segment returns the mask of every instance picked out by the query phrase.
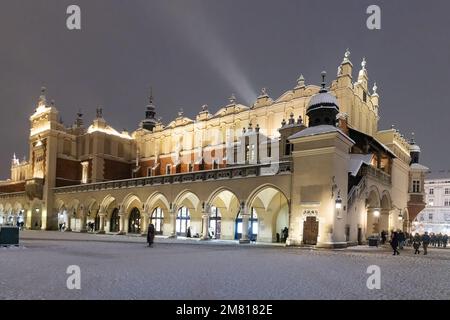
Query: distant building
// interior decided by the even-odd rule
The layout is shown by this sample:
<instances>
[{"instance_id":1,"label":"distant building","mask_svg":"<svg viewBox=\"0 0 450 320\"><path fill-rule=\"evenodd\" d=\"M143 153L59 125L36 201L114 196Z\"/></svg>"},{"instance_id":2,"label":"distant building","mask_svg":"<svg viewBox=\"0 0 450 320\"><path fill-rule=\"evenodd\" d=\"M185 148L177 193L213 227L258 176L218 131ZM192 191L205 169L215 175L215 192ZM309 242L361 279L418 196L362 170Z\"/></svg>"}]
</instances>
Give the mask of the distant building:
<instances>
[{"instance_id":1,"label":"distant building","mask_svg":"<svg viewBox=\"0 0 450 320\"><path fill-rule=\"evenodd\" d=\"M91 125L85 127L81 111L77 114L73 125L67 126L62 123L55 103L47 100L45 87L38 100L37 106L30 118L29 157L24 162L13 157L10 180L0 183L0 223L14 223L23 220L27 229L55 230L64 223L68 230L83 232L90 230L102 233L145 233L150 222L154 224L157 232L167 236L197 236L206 238L211 233L216 238L229 240L274 242L288 231L287 245L315 245L323 247L344 247L366 242L367 238L384 230L402 229L409 230L411 222L425 206L423 184L427 168L419 163L420 147L393 128L378 130L380 104L376 84L370 89L365 58L355 78L349 50L339 65L337 76L328 82L324 72L321 85L307 84L301 75L296 84L273 100L264 88L251 106L240 104L234 95L213 114L204 105L193 120L179 111L171 122L164 124L156 117L157 110L151 93L145 111L145 117L134 132L117 131L106 122L101 107Z\"/></svg>"},{"instance_id":2,"label":"distant building","mask_svg":"<svg viewBox=\"0 0 450 320\"><path fill-rule=\"evenodd\" d=\"M422 233L425 231L436 233L441 233L450 235L450 170L442 170L440 171L434 171L429 173L425 182L426 203L426 207L417 217L413 222L413 230Z\"/></svg>"}]
</instances>

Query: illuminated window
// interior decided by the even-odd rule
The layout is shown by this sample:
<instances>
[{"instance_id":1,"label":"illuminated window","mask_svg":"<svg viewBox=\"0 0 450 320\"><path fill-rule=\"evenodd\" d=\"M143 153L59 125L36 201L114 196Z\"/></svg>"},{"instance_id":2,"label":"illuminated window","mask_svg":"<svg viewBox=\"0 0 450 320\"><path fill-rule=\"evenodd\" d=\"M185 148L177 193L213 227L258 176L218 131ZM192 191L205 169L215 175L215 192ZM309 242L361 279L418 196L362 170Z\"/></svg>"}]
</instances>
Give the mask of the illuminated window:
<instances>
[{"instance_id":1,"label":"illuminated window","mask_svg":"<svg viewBox=\"0 0 450 320\"><path fill-rule=\"evenodd\" d=\"M87 161L81 163L82 167L82 178L81 183L86 184L84 183L88 183L89 167L89 162Z\"/></svg>"},{"instance_id":2,"label":"illuminated window","mask_svg":"<svg viewBox=\"0 0 450 320\"><path fill-rule=\"evenodd\" d=\"M159 207L158 207L154 209L151 218L151 223L154 225L156 233L161 234L162 234L162 232L164 216L163 210Z\"/></svg>"},{"instance_id":3,"label":"illuminated window","mask_svg":"<svg viewBox=\"0 0 450 320\"><path fill-rule=\"evenodd\" d=\"M418 180L413 180L413 193L420 193L420 181Z\"/></svg>"}]
</instances>

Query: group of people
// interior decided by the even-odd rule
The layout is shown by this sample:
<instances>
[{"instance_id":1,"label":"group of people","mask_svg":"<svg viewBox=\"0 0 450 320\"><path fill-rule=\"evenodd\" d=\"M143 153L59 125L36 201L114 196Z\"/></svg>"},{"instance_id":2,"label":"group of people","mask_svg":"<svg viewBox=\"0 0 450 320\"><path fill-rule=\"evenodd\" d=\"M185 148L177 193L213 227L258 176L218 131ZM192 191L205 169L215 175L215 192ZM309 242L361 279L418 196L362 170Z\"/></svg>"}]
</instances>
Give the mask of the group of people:
<instances>
[{"instance_id":1,"label":"group of people","mask_svg":"<svg viewBox=\"0 0 450 320\"><path fill-rule=\"evenodd\" d=\"M392 231L390 243L393 250L393 255L399 255L400 253L399 249L403 249L404 245L408 246L412 245L415 251L414 254L420 254L420 248L423 247L423 254L427 255L427 250L430 245L437 247L441 247L446 248L448 241L448 236L440 234L437 235L433 233L429 234L426 231L422 236L418 233L414 234L401 231ZM381 233L381 241L384 245L387 239L387 232L383 230Z\"/></svg>"}]
</instances>

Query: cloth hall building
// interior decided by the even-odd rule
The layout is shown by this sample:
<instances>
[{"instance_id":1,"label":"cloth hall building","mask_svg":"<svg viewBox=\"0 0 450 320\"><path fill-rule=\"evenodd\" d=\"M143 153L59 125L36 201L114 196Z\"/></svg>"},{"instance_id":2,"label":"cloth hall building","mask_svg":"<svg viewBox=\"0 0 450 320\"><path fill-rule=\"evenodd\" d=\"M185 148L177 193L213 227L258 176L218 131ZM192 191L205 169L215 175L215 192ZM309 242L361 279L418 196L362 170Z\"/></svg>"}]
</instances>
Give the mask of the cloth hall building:
<instances>
[{"instance_id":1,"label":"cloth hall building","mask_svg":"<svg viewBox=\"0 0 450 320\"><path fill-rule=\"evenodd\" d=\"M252 106L240 104L233 95L227 104L213 114L204 105L194 120L179 112L178 117L166 125L156 118L157 108L150 97L144 119L134 133L115 131L104 118L102 110L98 108L96 119L89 125L84 125L83 116L80 112L71 127L62 125L55 102L48 102L44 88L30 120L29 160L12 159L11 179L0 183L0 224L23 222L27 229L55 230L64 222L67 231L86 232L89 224L98 233L136 234L145 233L150 222L159 234L170 237L185 236L241 241L276 242L286 227L288 231L287 245L316 245L322 247L343 247L365 243L368 237L384 230L407 229L425 205L423 184L427 168L419 164L420 148L412 141L408 141L395 129L379 130L380 98L375 84L370 90L365 59L355 78L348 50L339 66L336 78L329 81L323 72L321 85L307 85L302 75L297 84L274 100L263 90Z\"/></svg>"}]
</instances>

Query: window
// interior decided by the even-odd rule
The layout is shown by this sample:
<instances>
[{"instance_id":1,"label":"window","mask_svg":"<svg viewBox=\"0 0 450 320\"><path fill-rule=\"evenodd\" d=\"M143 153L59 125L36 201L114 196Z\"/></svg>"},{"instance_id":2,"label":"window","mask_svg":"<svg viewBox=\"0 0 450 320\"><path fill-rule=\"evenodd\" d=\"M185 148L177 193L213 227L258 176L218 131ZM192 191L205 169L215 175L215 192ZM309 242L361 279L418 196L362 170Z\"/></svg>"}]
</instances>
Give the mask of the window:
<instances>
[{"instance_id":1,"label":"window","mask_svg":"<svg viewBox=\"0 0 450 320\"><path fill-rule=\"evenodd\" d=\"M420 181L418 180L413 180L413 193L420 193Z\"/></svg>"},{"instance_id":2,"label":"window","mask_svg":"<svg viewBox=\"0 0 450 320\"><path fill-rule=\"evenodd\" d=\"M188 172L193 172L194 171L194 167L192 163L189 163L188 166Z\"/></svg>"},{"instance_id":3,"label":"window","mask_svg":"<svg viewBox=\"0 0 450 320\"><path fill-rule=\"evenodd\" d=\"M149 167L148 169L147 167L147 176L150 177L154 175L154 171L153 168Z\"/></svg>"},{"instance_id":4,"label":"window","mask_svg":"<svg viewBox=\"0 0 450 320\"><path fill-rule=\"evenodd\" d=\"M169 175L171 174L171 166L172 165L168 164L166 166L166 174Z\"/></svg>"},{"instance_id":5,"label":"window","mask_svg":"<svg viewBox=\"0 0 450 320\"><path fill-rule=\"evenodd\" d=\"M367 102L367 94L364 90L363 92L363 101L366 102Z\"/></svg>"},{"instance_id":6,"label":"window","mask_svg":"<svg viewBox=\"0 0 450 320\"><path fill-rule=\"evenodd\" d=\"M430 188L429 191L429 195L434 195L434 188Z\"/></svg>"},{"instance_id":7,"label":"window","mask_svg":"<svg viewBox=\"0 0 450 320\"><path fill-rule=\"evenodd\" d=\"M154 209L151 218L151 223L154 225L156 233L158 234L162 234L163 222L164 218L164 214L161 208L159 207L158 207Z\"/></svg>"},{"instance_id":8,"label":"window","mask_svg":"<svg viewBox=\"0 0 450 320\"><path fill-rule=\"evenodd\" d=\"M444 206L450 206L450 199L445 199L444 204Z\"/></svg>"},{"instance_id":9,"label":"window","mask_svg":"<svg viewBox=\"0 0 450 320\"><path fill-rule=\"evenodd\" d=\"M450 188L445 188L444 191L445 195L449 195L450 193Z\"/></svg>"},{"instance_id":10,"label":"window","mask_svg":"<svg viewBox=\"0 0 450 320\"><path fill-rule=\"evenodd\" d=\"M178 213L176 223L176 231L178 235L180 235L190 237L192 236L190 229L190 214L189 209L185 207L181 207L178 211Z\"/></svg>"},{"instance_id":11,"label":"window","mask_svg":"<svg viewBox=\"0 0 450 320\"><path fill-rule=\"evenodd\" d=\"M212 206L211 209L211 215L209 221L209 229L208 229L210 236L214 239L220 239L221 231L221 214L219 208Z\"/></svg>"},{"instance_id":12,"label":"window","mask_svg":"<svg viewBox=\"0 0 450 320\"><path fill-rule=\"evenodd\" d=\"M444 221L450 221L450 213L445 213L444 219L446 220Z\"/></svg>"},{"instance_id":13,"label":"window","mask_svg":"<svg viewBox=\"0 0 450 320\"><path fill-rule=\"evenodd\" d=\"M428 204L430 206L434 206L434 199L429 199Z\"/></svg>"},{"instance_id":14,"label":"window","mask_svg":"<svg viewBox=\"0 0 450 320\"><path fill-rule=\"evenodd\" d=\"M88 183L89 166L89 162L87 161L81 163L82 167L82 178L81 183L85 184Z\"/></svg>"},{"instance_id":15,"label":"window","mask_svg":"<svg viewBox=\"0 0 450 320\"><path fill-rule=\"evenodd\" d=\"M292 144L288 142L287 141L285 148L285 156L291 155L291 154L293 150L293 144Z\"/></svg>"},{"instance_id":16,"label":"window","mask_svg":"<svg viewBox=\"0 0 450 320\"><path fill-rule=\"evenodd\" d=\"M433 220L433 213L429 213L428 218L429 220Z\"/></svg>"},{"instance_id":17,"label":"window","mask_svg":"<svg viewBox=\"0 0 450 320\"><path fill-rule=\"evenodd\" d=\"M213 163L213 169L219 169L218 161L216 160L214 160Z\"/></svg>"}]
</instances>

